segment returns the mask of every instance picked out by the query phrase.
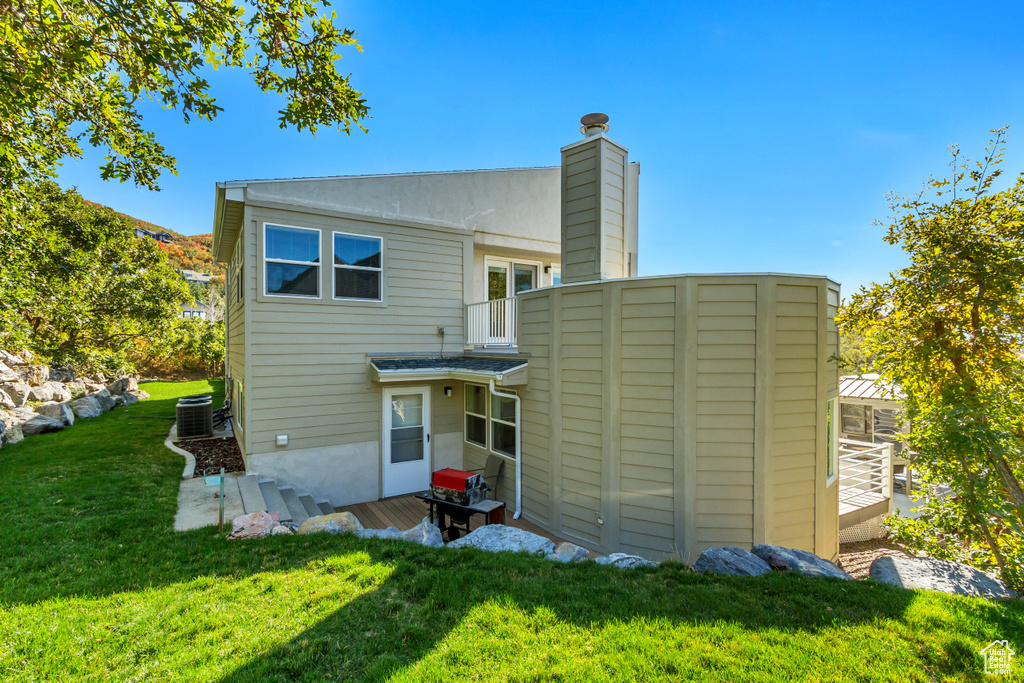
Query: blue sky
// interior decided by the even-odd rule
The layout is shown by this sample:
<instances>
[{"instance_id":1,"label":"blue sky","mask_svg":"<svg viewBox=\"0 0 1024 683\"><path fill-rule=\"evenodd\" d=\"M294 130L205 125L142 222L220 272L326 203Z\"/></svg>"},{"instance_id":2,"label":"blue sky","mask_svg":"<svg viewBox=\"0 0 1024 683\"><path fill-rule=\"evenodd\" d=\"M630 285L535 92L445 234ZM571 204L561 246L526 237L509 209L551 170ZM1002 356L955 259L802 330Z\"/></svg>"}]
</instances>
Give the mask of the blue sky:
<instances>
[{"instance_id":1,"label":"blue sky","mask_svg":"<svg viewBox=\"0 0 1024 683\"><path fill-rule=\"evenodd\" d=\"M887 217L886 192L916 192L925 176L946 171L948 144L959 143L970 156L979 157L991 128L1011 125L1004 183L1024 169L1024 41L1020 37L1024 3L989 3L984 11L948 2L765 3L761 2L695 3L447 3L337 2L338 24L356 29L366 52L346 51L340 65L372 107L367 134L323 131L315 137L277 128L278 98L260 93L243 72L218 72L209 77L225 111L215 122L184 125L179 115L153 106L144 109L145 122L178 160L179 176L164 176L159 194L99 180L97 152L63 167L61 185L77 185L84 197L189 235L211 231L215 181L233 179L558 165L559 147L579 138L578 117L594 110L610 114L610 136L629 148L631 161L641 161L640 274L769 271L825 274L843 283L844 296L863 284L881 280L905 262L899 248L886 246L872 220Z\"/></svg>"}]
</instances>

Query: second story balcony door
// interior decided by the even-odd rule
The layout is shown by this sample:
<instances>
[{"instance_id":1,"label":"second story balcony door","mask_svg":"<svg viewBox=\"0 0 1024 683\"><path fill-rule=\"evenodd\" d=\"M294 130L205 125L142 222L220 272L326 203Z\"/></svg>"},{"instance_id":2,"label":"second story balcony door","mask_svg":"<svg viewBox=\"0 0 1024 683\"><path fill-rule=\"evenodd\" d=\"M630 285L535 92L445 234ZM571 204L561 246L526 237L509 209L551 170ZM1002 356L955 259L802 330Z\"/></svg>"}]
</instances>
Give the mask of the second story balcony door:
<instances>
[{"instance_id":1,"label":"second story balcony door","mask_svg":"<svg viewBox=\"0 0 1024 683\"><path fill-rule=\"evenodd\" d=\"M485 260L487 300L491 302L488 335L488 344L507 344L515 328L515 297L518 293L537 288L540 264L488 257Z\"/></svg>"}]
</instances>

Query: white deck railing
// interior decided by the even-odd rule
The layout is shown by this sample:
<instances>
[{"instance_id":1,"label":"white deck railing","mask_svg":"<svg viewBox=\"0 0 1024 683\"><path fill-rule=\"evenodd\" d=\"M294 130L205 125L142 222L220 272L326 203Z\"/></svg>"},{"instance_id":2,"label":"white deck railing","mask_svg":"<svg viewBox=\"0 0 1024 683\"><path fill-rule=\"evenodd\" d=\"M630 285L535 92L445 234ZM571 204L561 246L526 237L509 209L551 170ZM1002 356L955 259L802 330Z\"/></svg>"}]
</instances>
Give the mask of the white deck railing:
<instances>
[{"instance_id":1,"label":"white deck railing","mask_svg":"<svg viewBox=\"0 0 1024 683\"><path fill-rule=\"evenodd\" d=\"M517 305L515 296L481 303L467 304L467 344L483 346L516 346Z\"/></svg>"},{"instance_id":2,"label":"white deck railing","mask_svg":"<svg viewBox=\"0 0 1024 683\"><path fill-rule=\"evenodd\" d=\"M840 506L861 507L891 499L892 491L892 444L877 444L841 439L839 443L839 498Z\"/></svg>"}]
</instances>

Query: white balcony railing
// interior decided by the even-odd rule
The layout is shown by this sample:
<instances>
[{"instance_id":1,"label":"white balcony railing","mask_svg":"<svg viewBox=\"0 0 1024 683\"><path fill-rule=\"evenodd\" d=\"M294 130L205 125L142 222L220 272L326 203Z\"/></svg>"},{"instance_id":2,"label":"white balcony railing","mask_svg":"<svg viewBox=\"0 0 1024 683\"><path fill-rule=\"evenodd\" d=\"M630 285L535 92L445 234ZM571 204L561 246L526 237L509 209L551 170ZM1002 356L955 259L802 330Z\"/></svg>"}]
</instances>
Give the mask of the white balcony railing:
<instances>
[{"instance_id":1,"label":"white balcony railing","mask_svg":"<svg viewBox=\"0 0 1024 683\"><path fill-rule=\"evenodd\" d=\"M503 346L516 347L517 306L515 297L501 299L467 305L467 344L482 346Z\"/></svg>"},{"instance_id":2,"label":"white balcony railing","mask_svg":"<svg viewBox=\"0 0 1024 683\"><path fill-rule=\"evenodd\" d=\"M857 509L892 499L892 476L893 448L892 444L877 444L841 439L839 443L839 502L841 510Z\"/></svg>"}]
</instances>

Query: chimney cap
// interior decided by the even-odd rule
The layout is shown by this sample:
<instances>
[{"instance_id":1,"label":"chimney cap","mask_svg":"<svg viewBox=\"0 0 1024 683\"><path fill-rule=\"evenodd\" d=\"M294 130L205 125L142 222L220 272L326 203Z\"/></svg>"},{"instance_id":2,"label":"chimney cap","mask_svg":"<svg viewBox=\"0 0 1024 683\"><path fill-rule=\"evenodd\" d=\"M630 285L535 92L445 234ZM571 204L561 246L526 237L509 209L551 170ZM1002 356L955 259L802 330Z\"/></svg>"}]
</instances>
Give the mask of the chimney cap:
<instances>
[{"instance_id":1,"label":"chimney cap","mask_svg":"<svg viewBox=\"0 0 1024 683\"><path fill-rule=\"evenodd\" d=\"M582 125L580 131L587 136L594 135L600 132L607 132L609 129L608 123L609 119L608 115L601 113L591 113L581 117L580 121Z\"/></svg>"}]
</instances>

